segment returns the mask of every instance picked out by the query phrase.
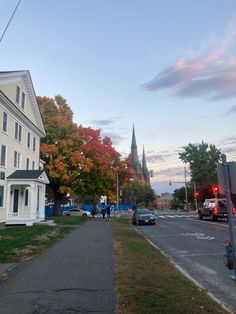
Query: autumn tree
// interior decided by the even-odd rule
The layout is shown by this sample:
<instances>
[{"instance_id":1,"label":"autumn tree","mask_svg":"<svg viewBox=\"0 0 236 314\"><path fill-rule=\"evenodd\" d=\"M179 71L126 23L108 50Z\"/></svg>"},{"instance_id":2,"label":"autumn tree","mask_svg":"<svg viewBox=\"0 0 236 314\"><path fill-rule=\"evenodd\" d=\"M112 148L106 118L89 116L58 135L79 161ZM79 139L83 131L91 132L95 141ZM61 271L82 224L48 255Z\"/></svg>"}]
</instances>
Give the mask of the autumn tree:
<instances>
[{"instance_id":1,"label":"autumn tree","mask_svg":"<svg viewBox=\"0 0 236 314\"><path fill-rule=\"evenodd\" d=\"M92 166L89 173L83 173L77 183L76 191L79 195L83 196L88 195L107 195L111 203L114 199L116 176L117 172L124 172L124 168L123 164L120 160L120 155L115 149L112 145L111 140L107 137L102 137L100 129L96 130L89 128L85 128L80 125L79 132L82 139L83 137L83 142L81 146L82 151L84 156L90 160L92 160Z\"/></svg>"},{"instance_id":2,"label":"autumn tree","mask_svg":"<svg viewBox=\"0 0 236 314\"><path fill-rule=\"evenodd\" d=\"M83 140L80 136L77 125L73 123L73 115L72 111L64 98L60 96L57 96L53 99L46 97L38 97L39 106L46 132L46 137L42 139L41 146L41 157L45 162L45 169L49 178L49 187L54 196L55 211L55 215L60 215L61 204L67 193L73 193L74 187L79 179L81 173L88 173L92 165L92 161L88 158L84 156L80 149L80 146Z\"/></svg>"}]
</instances>

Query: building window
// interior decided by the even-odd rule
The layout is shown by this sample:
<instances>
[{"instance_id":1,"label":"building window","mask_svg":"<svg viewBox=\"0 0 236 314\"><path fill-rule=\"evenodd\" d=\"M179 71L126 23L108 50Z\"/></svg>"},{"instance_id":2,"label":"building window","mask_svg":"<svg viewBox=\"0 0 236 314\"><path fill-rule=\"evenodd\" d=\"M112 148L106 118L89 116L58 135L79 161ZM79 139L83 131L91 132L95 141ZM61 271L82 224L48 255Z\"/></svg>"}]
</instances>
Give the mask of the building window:
<instances>
[{"instance_id":1,"label":"building window","mask_svg":"<svg viewBox=\"0 0 236 314\"><path fill-rule=\"evenodd\" d=\"M18 85L16 88L16 103L19 104L20 102L20 88Z\"/></svg>"},{"instance_id":2,"label":"building window","mask_svg":"<svg viewBox=\"0 0 236 314\"><path fill-rule=\"evenodd\" d=\"M31 136L31 135L32 134L28 133L27 143L27 147L30 148Z\"/></svg>"},{"instance_id":3,"label":"building window","mask_svg":"<svg viewBox=\"0 0 236 314\"><path fill-rule=\"evenodd\" d=\"M15 123L15 139L19 141L20 142L21 142L22 130L22 126L20 125L16 122Z\"/></svg>"},{"instance_id":4,"label":"building window","mask_svg":"<svg viewBox=\"0 0 236 314\"><path fill-rule=\"evenodd\" d=\"M35 161L32 161L32 170L36 169L35 168Z\"/></svg>"},{"instance_id":5,"label":"building window","mask_svg":"<svg viewBox=\"0 0 236 314\"><path fill-rule=\"evenodd\" d=\"M25 191L25 200L24 205L27 206L28 206L29 198L29 191L27 188Z\"/></svg>"},{"instance_id":6,"label":"building window","mask_svg":"<svg viewBox=\"0 0 236 314\"><path fill-rule=\"evenodd\" d=\"M5 145L1 145L1 151L0 166L1 166L5 167L6 165L6 147Z\"/></svg>"},{"instance_id":7,"label":"building window","mask_svg":"<svg viewBox=\"0 0 236 314\"><path fill-rule=\"evenodd\" d=\"M26 108L25 107L25 94L26 93L22 92L21 105L22 109Z\"/></svg>"},{"instance_id":8,"label":"building window","mask_svg":"<svg viewBox=\"0 0 236 314\"><path fill-rule=\"evenodd\" d=\"M3 125L2 130L7 133L7 128L8 116L6 112L3 112Z\"/></svg>"},{"instance_id":9,"label":"building window","mask_svg":"<svg viewBox=\"0 0 236 314\"><path fill-rule=\"evenodd\" d=\"M0 207L3 207L4 201L4 186L0 186Z\"/></svg>"},{"instance_id":10,"label":"building window","mask_svg":"<svg viewBox=\"0 0 236 314\"><path fill-rule=\"evenodd\" d=\"M15 151L14 152L14 168L20 169L18 168L20 168L20 164L21 154L19 152Z\"/></svg>"},{"instance_id":11,"label":"building window","mask_svg":"<svg viewBox=\"0 0 236 314\"><path fill-rule=\"evenodd\" d=\"M34 136L33 141L33 151L35 151L36 147L36 138Z\"/></svg>"},{"instance_id":12,"label":"building window","mask_svg":"<svg viewBox=\"0 0 236 314\"><path fill-rule=\"evenodd\" d=\"M26 170L29 170L29 165L30 161L28 157L26 160Z\"/></svg>"}]
</instances>

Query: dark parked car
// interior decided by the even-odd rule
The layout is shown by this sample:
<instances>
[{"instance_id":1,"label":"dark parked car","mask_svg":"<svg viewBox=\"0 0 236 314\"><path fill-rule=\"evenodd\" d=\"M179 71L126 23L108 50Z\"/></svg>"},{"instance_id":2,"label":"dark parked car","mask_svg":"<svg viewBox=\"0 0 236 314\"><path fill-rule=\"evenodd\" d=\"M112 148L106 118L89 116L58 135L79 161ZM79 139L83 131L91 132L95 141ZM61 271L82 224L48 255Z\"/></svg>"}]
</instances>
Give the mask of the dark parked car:
<instances>
[{"instance_id":1,"label":"dark parked car","mask_svg":"<svg viewBox=\"0 0 236 314\"><path fill-rule=\"evenodd\" d=\"M156 224L156 219L154 214L151 210L147 209L138 209L133 213L132 218L132 223L137 225L138 224Z\"/></svg>"}]
</instances>

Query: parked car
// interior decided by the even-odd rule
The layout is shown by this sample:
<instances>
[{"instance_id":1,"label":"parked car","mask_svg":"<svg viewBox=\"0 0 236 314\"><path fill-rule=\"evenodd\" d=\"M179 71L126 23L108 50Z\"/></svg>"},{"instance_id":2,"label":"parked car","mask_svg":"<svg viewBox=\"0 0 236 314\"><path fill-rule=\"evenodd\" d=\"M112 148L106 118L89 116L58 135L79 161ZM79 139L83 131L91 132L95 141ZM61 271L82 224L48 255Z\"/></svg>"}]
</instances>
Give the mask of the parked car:
<instances>
[{"instance_id":1,"label":"parked car","mask_svg":"<svg viewBox=\"0 0 236 314\"><path fill-rule=\"evenodd\" d=\"M156 219L154 214L151 210L147 209L138 209L133 213L132 218L132 223L137 225L138 224L156 224Z\"/></svg>"},{"instance_id":2,"label":"parked car","mask_svg":"<svg viewBox=\"0 0 236 314\"><path fill-rule=\"evenodd\" d=\"M86 211L79 208L75 209L73 209L67 210L63 212L63 216L85 216L92 217L92 216L90 211Z\"/></svg>"},{"instance_id":3,"label":"parked car","mask_svg":"<svg viewBox=\"0 0 236 314\"><path fill-rule=\"evenodd\" d=\"M203 206L198 209L198 217L199 219L203 219L205 217L209 217L212 221L216 221L219 218L228 218L226 203L226 199L224 198L216 198L218 199L212 198L214 199L206 199L203 204ZM233 214L235 214L236 212L235 208L233 208L232 211Z\"/></svg>"}]
</instances>

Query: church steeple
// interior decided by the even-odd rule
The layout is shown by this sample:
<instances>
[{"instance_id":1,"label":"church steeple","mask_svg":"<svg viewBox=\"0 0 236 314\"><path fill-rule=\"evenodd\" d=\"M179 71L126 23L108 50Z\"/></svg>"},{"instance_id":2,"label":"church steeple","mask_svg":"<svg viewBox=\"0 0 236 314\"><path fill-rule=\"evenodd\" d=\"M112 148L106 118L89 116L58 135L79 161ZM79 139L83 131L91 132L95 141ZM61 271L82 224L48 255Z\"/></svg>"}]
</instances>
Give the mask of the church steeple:
<instances>
[{"instance_id":1,"label":"church steeple","mask_svg":"<svg viewBox=\"0 0 236 314\"><path fill-rule=\"evenodd\" d=\"M131 165L133 173L133 179L137 180L142 183L150 185L150 180L149 171L147 167L146 158L144 149L143 147L142 164L140 162L138 156L138 152L137 147L135 134L134 125L133 126L132 136L131 149Z\"/></svg>"},{"instance_id":2,"label":"church steeple","mask_svg":"<svg viewBox=\"0 0 236 314\"><path fill-rule=\"evenodd\" d=\"M131 164L133 168L138 169L139 165L138 154L136 140L134 126L133 124L132 138L131 149Z\"/></svg>"},{"instance_id":3,"label":"church steeple","mask_svg":"<svg viewBox=\"0 0 236 314\"><path fill-rule=\"evenodd\" d=\"M142 167L143 171L146 171L147 169L146 159L144 147L143 145L143 149L142 162Z\"/></svg>"}]
</instances>

